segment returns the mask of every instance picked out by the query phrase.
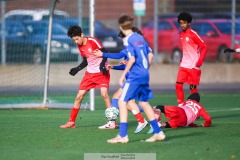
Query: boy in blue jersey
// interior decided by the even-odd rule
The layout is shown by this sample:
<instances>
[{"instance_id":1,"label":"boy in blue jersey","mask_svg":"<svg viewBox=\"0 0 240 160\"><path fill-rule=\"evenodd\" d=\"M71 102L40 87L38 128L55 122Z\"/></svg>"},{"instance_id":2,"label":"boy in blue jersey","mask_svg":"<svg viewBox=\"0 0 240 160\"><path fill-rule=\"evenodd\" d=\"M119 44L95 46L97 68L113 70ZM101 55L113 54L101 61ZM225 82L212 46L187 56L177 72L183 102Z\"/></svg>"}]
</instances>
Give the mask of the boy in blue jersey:
<instances>
[{"instance_id":1,"label":"boy in blue jersey","mask_svg":"<svg viewBox=\"0 0 240 160\"><path fill-rule=\"evenodd\" d=\"M127 133L127 129L128 125L127 121L128 117L128 112L127 105L132 99L139 101L140 106L141 106L149 119L150 123L154 130L154 135L148 139L146 139L146 142L150 142L161 141L165 139L165 135L159 126L154 114L153 110L148 102L149 99L153 96L150 88L149 87L149 68L147 46L148 46L146 42L142 36L138 34L133 32L132 29L133 18L127 15L124 15L119 18L119 27L120 29L126 37L124 40L124 45L127 50L127 55L129 59L125 69L119 79L120 86L124 85L123 86L123 91L119 100L120 118L120 133L114 138L107 140L108 143L126 143L129 141ZM125 77L127 73L129 73L128 77L125 82Z\"/></svg>"},{"instance_id":2,"label":"boy in blue jersey","mask_svg":"<svg viewBox=\"0 0 240 160\"><path fill-rule=\"evenodd\" d=\"M122 64L118 66L114 66L108 65L107 69L124 70L125 68L125 61L127 64L128 59L127 54L127 50L125 46L120 53L110 53L102 52L99 50L94 52L94 55L107 58L118 59L124 58L123 64ZM132 111L133 115L135 116L138 121L138 125L134 133L138 133L142 131L146 126L148 123L144 118L141 113L142 109L140 106L135 103L135 100L131 100L131 102L128 102L127 108ZM123 86L121 86L114 94L112 98L112 102L111 103L112 107L114 107L118 108L118 100L120 97L122 93L122 90ZM151 64L153 58L153 54L151 49L152 48L148 47L148 56L149 64ZM142 35L141 31L136 27L132 27L132 31L135 32L136 32L141 35ZM121 30L118 35L123 41L125 37ZM103 129L110 126L102 125L100 129ZM127 76L126 74L126 78L127 80Z\"/></svg>"}]
</instances>

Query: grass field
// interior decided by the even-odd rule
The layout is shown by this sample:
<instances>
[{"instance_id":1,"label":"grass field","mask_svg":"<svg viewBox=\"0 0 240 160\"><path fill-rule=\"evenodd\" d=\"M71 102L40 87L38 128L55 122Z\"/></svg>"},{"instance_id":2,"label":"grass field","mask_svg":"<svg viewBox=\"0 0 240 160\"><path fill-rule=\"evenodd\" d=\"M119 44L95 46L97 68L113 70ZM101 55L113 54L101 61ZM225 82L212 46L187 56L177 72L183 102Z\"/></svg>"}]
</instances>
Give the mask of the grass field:
<instances>
[{"instance_id":1,"label":"grass field","mask_svg":"<svg viewBox=\"0 0 240 160\"><path fill-rule=\"evenodd\" d=\"M129 117L129 129L128 133L130 141L126 144L110 144L106 143L107 139L112 138L117 135L118 130L99 130L98 126L105 123L103 103L98 96L96 99L96 111L81 110L77 118L77 128L73 129L60 129L59 126L68 120L70 110L62 109L47 109L43 110L31 109L8 109L0 110L0 160L76 160L84 160L84 153L156 153L158 160L232 160L240 159L240 98L240 94L217 94L201 93L201 101L211 116L213 123L212 127L206 128L201 127L193 128L163 129L167 137L165 141L153 143L148 143L140 141L151 136L146 134L150 126L147 126L141 133L137 134L133 133L137 124L130 112ZM175 95L171 94L155 95L155 98L149 102L153 105L160 104L176 104ZM197 123L202 123L203 119L198 119Z\"/></svg>"}]
</instances>

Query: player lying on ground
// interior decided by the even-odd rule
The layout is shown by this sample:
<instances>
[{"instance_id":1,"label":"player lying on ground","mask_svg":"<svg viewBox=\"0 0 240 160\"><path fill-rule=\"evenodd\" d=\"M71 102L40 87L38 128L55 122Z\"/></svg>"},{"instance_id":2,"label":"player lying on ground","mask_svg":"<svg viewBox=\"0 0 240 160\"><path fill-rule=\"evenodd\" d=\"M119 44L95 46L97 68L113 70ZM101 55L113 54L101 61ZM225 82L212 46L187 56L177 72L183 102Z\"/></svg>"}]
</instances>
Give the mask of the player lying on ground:
<instances>
[{"instance_id":1,"label":"player lying on ground","mask_svg":"<svg viewBox=\"0 0 240 160\"><path fill-rule=\"evenodd\" d=\"M224 48L224 53L233 52L240 53L240 48L235 49L227 48L225 50Z\"/></svg>"},{"instance_id":2,"label":"player lying on ground","mask_svg":"<svg viewBox=\"0 0 240 160\"><path fill-rule=\"evenodd\" d=\"M199 125L193 123L200 117L202 117L204 119L204 123L200 125L204 127L210 127L212 123L211 121L211 117L210 116L205 109L199 102L200 101L200 97L198 93L192 93L187 99L182 106L176 107L178 106L168 106L158 105L154 107L155 113L157 113L161 121L161 113L163 113L169 120L166 122L159 122L161 127L170 128L175 128L188 126L191 127L198 127ZM149 134L150 133L152 132L150 128Z\"/></svg>"},{"instance_id":3,"label":"player lying on ground","mask_svg":"<svg viewBox=\"0 0 240 160\"><path fill-rule=\"evenodd\" d=\"M124 61L120 62L120 65L118 66L113 66L109 65L108 64L107 69L124 70L127 62L128 60L126 47L124 47L121 52L117 53L106 53L99 51L95 51L94 54L95 56L106 57L106 58L119 59L117 60L124 58ZM138 133L142 131L146 126L148 123L142 115L139 109L139 108L142 109L139 105L136 104L134 100L131 100L128 104L127 106L130 111L131 111L138 121L138 125L134 133ZM114 107L118 108L118 101L122 93L122 85L114 94L112 98L111 105ZM151 64L153 56L152 51L149 47L149 64ZM133 32L137 32L138 34L142 35L141 31L136 27L133 27L132 30ZM122 32L119 32L118 36L124 40L125 36ZM111 128L111 126L110 125L107 125L99 127L102 128L107 128L105 127ZM127 74L126 78L126 80L128 76Z\"/></svg>"},{"instance_id":4,"label":"player lying on ground","mask_svg":"<svg viewBox=\"0 0 240 160\"><path fill-rule=\"evenodd\" d=\"M79 49L80 53L83 58L83 60L80 65L76 67L71 69L69 73L70 75L74 76L81 70L87 66L87 69L83 78L79 86L78 91L73 107L71 111L69 121L65 124L60 126L60 128L74 128L76 127L75 122L83 99L85 95L90 89L95 88L100 88L101 94L102 97L105 103L105 107L107 108L111 106L110 99L108 93L109 83L110 79L110 75L109 71L106 70L107 58L97 57L96 58L93 54L93 50L100 49L98 50L106 51L103 46L98 39L91 37L86 37L83 35L81 27L77 26L70 26L68 30L68 35L77 45ZM118 128L118 127L115 121L114 122L114 128Z\"/></svg>"}]
</instances>

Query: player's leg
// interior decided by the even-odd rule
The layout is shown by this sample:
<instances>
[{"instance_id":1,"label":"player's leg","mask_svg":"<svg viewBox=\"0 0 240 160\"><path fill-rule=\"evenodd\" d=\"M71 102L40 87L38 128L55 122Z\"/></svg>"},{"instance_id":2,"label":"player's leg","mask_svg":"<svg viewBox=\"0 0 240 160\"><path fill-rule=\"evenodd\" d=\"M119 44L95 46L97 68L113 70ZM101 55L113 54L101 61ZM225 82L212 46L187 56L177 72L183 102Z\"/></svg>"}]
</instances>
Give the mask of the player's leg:
<instances>
[{"instance_id":1,"label":"player's leg","mask_svg":"<svg viewBox=\"0 0 240 160\"><path fill-rule=\"evenodd\" d=\"M107 108L111 106L110 99L108 93L108 88L104 87L101 87L100 90L101 91L101 95L105 103L106 108ZM114 129L118 128L118 126L116 122L116 120L109 120L107 123L101 126L99 126L99 129Z\"/></svg>"},{"instance_id":2,"label":"player's leg","mask_svg":"<svg viewBox=\"0 0 240 160\"><path fill-rule=\"evenodd\" d=\"M161 122L160 122L162 117L161 114L162 113L164 113L164 106L162 105L156 105L158 106L154 106L153 109L155 116L158 122L158 124L161 128ZM152 127L150 124L150 128L148 132L146 133L148 134L152 134L154 132Z\"/></svg>"},{"instance_id":3,"label":"player's leg","mask_svg":"<svg viewBox=\"0 0 240 160\"><path fill-rule=\"evenodd\" d=\"M184 95L183 84L186 82L188 82L188 72L186 68L180 67L178 72L176 84L175 86L176 90L177 102L179 106L183 104L184 100Z\"/></svg>"},{"instance_id":4,"label":"player's leg","mask_svg":"<svg viewBox=\"0 0 240 160\"><path fill-rule=\"evenodd\" d=\"M140 111L138 106L135 101L136 100L132 100L128 102L128 108L131 112L132 110L133 115L134 115L138 122L138 125L135 131L134 132L134 133L138 133L142 131L147 125L148 123L143 116Z\"/></svg>"},{"instance_id":5,"label":"player's leg","mask_svg":"<svg viewBox=\"0 0 240 160\"><path fill-rule=\"evenodd\" d=\"M123 90L121 96L119 100L120 120L119 133L117 136L117 137L107 140L108 143L127 143L128 141L128 136L127 132L128 126L128 113L127 102L134 98L134 94L135 96L135 91L137 88L137 86L130 83L125 82L123 88Z\"/></svg>"},{"instance_id":6,"label":"player's leg","mask_svg":"<svg viewBox=\"0 0 240 160\"><path fill-rule=\"evenodd\" d=\"M73 107L70 113L70 117L68 122L65 124L60 126L60 128L75 128L76 126L75 124L76 118L80 109L80 106L82 101L84 97L87 92L86 90L79 90L77 95L75 99Z\"/></svg>"},{"instance_id":7,"label":"player's leg","mask_svg":"<svg viewBox=\"0 0 240 160\"><path fill-rule=\"evenodd\" d=\"M153 110L149 103L147 102L139 102L139 103L144 110L144 111L146 114L153 129L154 133L154 135L148 139L146 139L146 142L152 142L161 141L165 139L165 135L163 131L162 131L160 126L159 126L154 114Z\"/></svg>"},{"instance_id":8,"label":"player's leg","mask_svg":"<svg viewBox=\"0 0 240 160\"><path fill-rule=\"evenodd\" d=\"M111 106L117 108L118 109L119 108L118 103L118 101L122 93L122 88L119 88L113 95L111 102Z\"/></svg>"},{"instance_id":9,"label":"player's leg","mask_svg":"<svg viewBox=\"0 0 240 160\"><path fill-rule=\"evenodd\" d=\"M201 74L201 70L199 69L194 68L192 69L191 70L191 75L190 73L192 81L190 84L190 92L191 94L196 93L198 92L197 85L199 85L200 81Z\"/></svg>"}]
</instances>

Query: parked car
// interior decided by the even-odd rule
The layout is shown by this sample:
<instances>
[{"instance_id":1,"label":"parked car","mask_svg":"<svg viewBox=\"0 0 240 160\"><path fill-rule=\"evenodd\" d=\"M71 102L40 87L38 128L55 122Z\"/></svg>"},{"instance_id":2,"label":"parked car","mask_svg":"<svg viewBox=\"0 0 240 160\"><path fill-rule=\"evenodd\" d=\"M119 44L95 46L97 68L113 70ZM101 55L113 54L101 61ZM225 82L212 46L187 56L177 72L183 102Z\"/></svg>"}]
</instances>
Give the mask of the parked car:
<instances>
[{"instance_id":1,"label":"parked car","mask_svg":"<svg viewBox=\"0 0 240 160\"><path fill-rule=\"evenodd\" d=\"M178 63L181 55L181 46L179 38L180 29L179 31L179 25L176 18L161 18L163 19L159 19L158 24L158 52L162 52L166 54L168 58L170 58L174 63ZM146 40L149 44L151 48L153 48L154 42L153 43L154 37L154 22L152 21L150 21L146 26L142 28L143 35Z\"/></svg>"},{"instance_id":2,"label":"parked car","mask_svg":"<svg viewBox=\"0 0 240 160\"><path fill-rule=\"evenodd\" d=\"M10 21L21 20L19 21L27 20L31 20L35 21L46 20L49 18L49 10L47 9L37 9L33 10L25 9L20 9L16 10L12 10L4 14L4 17L6 21ZM60 18L58 19L64 18L68 18L69 16L69 14L67 12L59 10L54 10L54 18Z\"/></svg>"},{"instance_id":3,"label":"parked car","mask_svg":"<svg viewBox=\"0 0 240 160\"><path fill-rule=\"evenodd\" d=\"M6 21L6 63L45 63L47 45L48 29L48 21L27 21L23 22L17 21ZM65 28L58 24L53 24L53 28L51 46L51 53L50 55L51 61L57 61L61 60L68 61L77 61L78 55L76 52L78 52L77 47L73 41L66 36L67 32Z\"/></svg>"},{"instance_id":4,"label":"parked car","mask_svg":"<svg viewBox=\"0 0 240 160\"><path fill-rule=\"evenodd\" d=\"M117 36L118 34L119 33L115 30L107 28L104 24L97 20L95 20L94 25L94 37L100 40L104 47L110 52L118 52L122 50L123 44L121 39ZM66 28L66 29L70 28L68 27L74 25L79 25L78 19L76 18L67 18L65 19L54 19L54 23L56 23L60 24ZM89 30L90 30L89 25L89 19L87 18L83 18L82 20L82 24L81 26L85 35L88 36L90 35Z\"/></svg>"},{"instance_id":5,"label":"parked car","mask_svg":"<svg viewBox=\"0 0 240 160\"><path fill-rule=\"evenodd\" d=\"M206 57L207 60L216 60L221 62L225 62L229 61L229 54L227 54L223 53L223 51L226 47L230 47L231 49L231 27L232 23L230 19L201 19L203 20L198 20L193 22L191 25L192 29L196 31L204 41L208 47L208 51ZM236 21L236 25L235 30L236 28L235 35L235 47L238 48L240 47L240 21ZM234 54L233 57L236 60L240 60L240 54Z\"/></svg>"}]
</instances>

